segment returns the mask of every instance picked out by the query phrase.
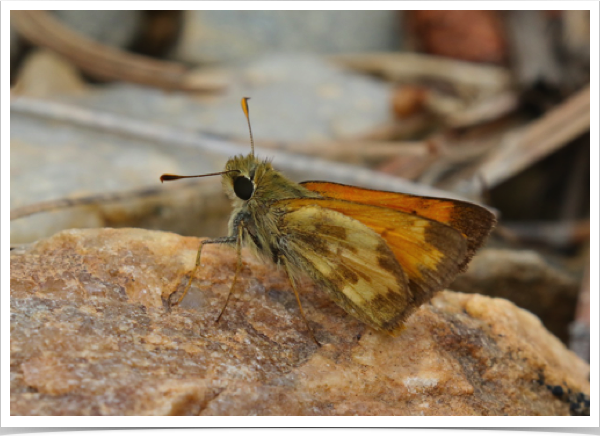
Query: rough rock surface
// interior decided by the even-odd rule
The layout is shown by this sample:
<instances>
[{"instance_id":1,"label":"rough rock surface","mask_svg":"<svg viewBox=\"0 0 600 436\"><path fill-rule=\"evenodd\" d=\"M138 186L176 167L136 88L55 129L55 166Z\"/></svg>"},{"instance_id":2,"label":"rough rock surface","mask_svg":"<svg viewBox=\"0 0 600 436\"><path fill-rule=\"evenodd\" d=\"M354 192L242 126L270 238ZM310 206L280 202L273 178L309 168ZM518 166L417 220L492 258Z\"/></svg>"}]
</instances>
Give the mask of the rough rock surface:
<instances>
[{"instance_id":1,"label":"rough rock surface","mask_svg":"<svg viewBox=\"0 0 600 436\"><path fill-rule=\"evenodd\" d=\"M405 330L396 338L374 332L346 314L308 281L299 286L304 308L318 339L324 344L320 348L310 339L284 274L270 265L261 263L245 252L238 288L219 324L214 323L231 283L235 261L235 250L208 244L203 254L203 267L181 305L170 309L165 301L192 268L199 239L167 233L133 229L67 230L11 253L11 415L422 415L560 415L589 413L589 367L544 328L536 317L505 300L443 291L408 320Z\"/></svg>"}]
</instances>

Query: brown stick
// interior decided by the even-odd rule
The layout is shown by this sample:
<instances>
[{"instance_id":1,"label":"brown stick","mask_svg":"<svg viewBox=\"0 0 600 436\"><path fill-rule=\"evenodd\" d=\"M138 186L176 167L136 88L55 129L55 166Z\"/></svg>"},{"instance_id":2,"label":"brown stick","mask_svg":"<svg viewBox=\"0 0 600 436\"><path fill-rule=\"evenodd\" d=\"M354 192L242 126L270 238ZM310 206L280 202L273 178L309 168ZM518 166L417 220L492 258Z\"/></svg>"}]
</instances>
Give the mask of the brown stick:
<instances>
[{"instance_id":1,"label":"brown stick","mask_svg":"<svg viewBox=\"0 0 600 436\"><path fill-rule=\"evenodd\" d=\"M215 91L215 88L205 89L199 85L192 84L188 74L188 68L180 63L161 61L144 56L127 52L101 44L67 28L46 11L19 10L21 11L11 11L11 23L21 35L32 43L55 51L68 59L84 71L91 75L101 79L115 79L168 89L199 90Z\"/></svg>"},{"instance_id":2,"label":"brown stick","mask_svg":"<svg viewBox=\"0 0 600 436\"><path fill-rule=\"evenodd\" d=\"M69 198L65 198L40 202L25 206L15 208L10 211L10 221L38 213L77 206L122 201L134 198L155 195L167 188L161 187L155 188L145 188L118 193L114 193L98 194L81 197Z\"/></svg>"},{"instance_id":3,"label":"brown stick","mask_svg":"<svg viewBox=\"0 0 600 436\"><path fill-rule=\"evenodd\" d=\"M421 80L427 78L448 81L459 86L463 86L479 88L489 94L493 94L500 91L508 89L511 82L510 73L506 68L478 64L435 56L412 53L376 53L361 53L337 55L331 56L331 60L341 65L363 72L380 74L390 80L406 81L411 80Z\"/></svg>"},{"instance_id":4,"label":"brown stick","mask_svg":"<svg viewBox=\"0 0 600 436\"><path fill-rule=\"evenodd\" d=\"M507 132L498 150L481 164L479 171L485 179L487 185L491 187L495 186L572 141L590 129L590 89L588 85L569 99L537 120L516 131Z\"/></svg>"}]
</instances>

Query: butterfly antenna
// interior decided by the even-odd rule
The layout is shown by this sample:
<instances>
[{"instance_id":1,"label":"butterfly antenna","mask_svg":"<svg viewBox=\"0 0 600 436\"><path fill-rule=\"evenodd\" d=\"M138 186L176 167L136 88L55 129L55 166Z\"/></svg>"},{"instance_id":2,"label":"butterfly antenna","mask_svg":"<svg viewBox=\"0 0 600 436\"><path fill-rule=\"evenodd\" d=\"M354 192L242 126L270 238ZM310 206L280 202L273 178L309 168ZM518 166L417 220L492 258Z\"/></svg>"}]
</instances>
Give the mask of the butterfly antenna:
<instances>
[{"instance_id":1,"label":"butterfly antenna","mask_svg":"<svg viewBox=\"0 0 600 436\"><path fill-rule=\"evenodd\" d=\"M206 177L211 176L220 175L232 172L239 172L239 170L227 170L227 171L198 175L185 176L170 174L164 174L160 176L161 183L162 182L167 181L171 181L186 178Z\"/></svg>"},{"instance_id":2,"label":"butterfly antenna","mask_svg":"<svg viewBox=\"0 0 600 436\"><path fill-rule=\"evenodd\" d=\"M242 108L247 119L250 136L251 146L251 153L253 157L254 155L254 143L253 138L250 121L249 118L249 110L248 103L249 97L243 97L241 101Z\"/></svg>"}]
</instances>

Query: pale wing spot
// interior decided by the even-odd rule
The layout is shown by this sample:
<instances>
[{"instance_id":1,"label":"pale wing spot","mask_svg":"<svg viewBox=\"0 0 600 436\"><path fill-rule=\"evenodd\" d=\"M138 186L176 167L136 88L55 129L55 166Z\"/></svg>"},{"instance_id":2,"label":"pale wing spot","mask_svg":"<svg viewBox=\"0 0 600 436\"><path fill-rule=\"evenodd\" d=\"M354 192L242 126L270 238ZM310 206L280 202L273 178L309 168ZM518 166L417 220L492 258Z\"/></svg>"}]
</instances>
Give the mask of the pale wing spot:
<instances>
[{"instance_id":1,"label":"pale wing spot","mask_svg":"<svg viewBox=\"0 0 600 436\"><path fill-rule=\"evenodd\" d=\"M347 285L342 288L342 292L350 299L355 303L359 304L371 301L376 297L376 293L374 293L372 285L361 279L355 284L351 285Z\"/></svg>"},{"instance_id":2,"label":"pale wing spot","mask_svg":"<svg viewBox=\"0 0 600 436\"><path fill-rule=\"evenodd\" d=\"M347 238L348 243L353 245L360 246L364 250L376 250L381 242L381 238L377 235L364 232L349 231Z\"/></svg>"}]
</instances>

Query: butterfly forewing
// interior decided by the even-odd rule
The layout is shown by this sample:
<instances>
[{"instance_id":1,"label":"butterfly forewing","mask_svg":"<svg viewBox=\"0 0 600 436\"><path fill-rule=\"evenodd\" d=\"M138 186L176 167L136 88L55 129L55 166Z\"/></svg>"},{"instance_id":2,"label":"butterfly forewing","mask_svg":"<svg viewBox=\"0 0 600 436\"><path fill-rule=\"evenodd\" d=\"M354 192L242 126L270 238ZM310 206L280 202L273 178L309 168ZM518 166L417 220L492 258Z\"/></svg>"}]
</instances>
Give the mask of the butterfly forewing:
<instances>
[{"instance_id":1,"label":"butterfly forewing","mask_svg":"<svg viewBox=\"0 0 600 436\"><path fill-rule=\"evenodd\" d=\"M474 204L457 200L415 196L407 194L384 191L379 191L328 182L309 181L300 184L308 189L329 198L333 198L388 208L419 216L445 224L457 230L467 238L467 254L459 266L459 270L464 270L475 252L483 243L496 222L494 215L486 209Z\"/></svg>"}]
</instances>

